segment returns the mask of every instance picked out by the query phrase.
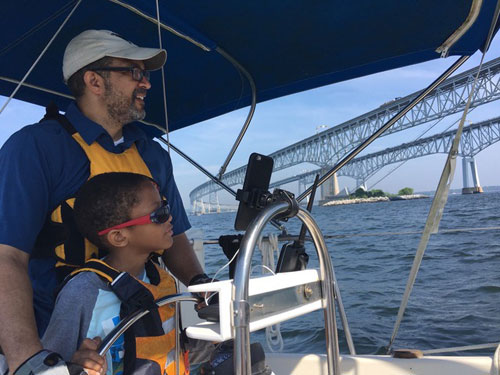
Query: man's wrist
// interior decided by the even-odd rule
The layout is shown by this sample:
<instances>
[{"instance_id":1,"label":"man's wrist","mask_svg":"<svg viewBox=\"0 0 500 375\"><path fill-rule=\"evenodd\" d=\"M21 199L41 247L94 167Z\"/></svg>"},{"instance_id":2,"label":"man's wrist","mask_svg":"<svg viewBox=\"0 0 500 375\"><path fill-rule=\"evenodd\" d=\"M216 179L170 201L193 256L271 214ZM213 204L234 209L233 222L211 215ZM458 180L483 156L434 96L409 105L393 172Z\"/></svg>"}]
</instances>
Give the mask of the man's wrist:
<instances>
[{"instance_id":1,"label":"man's wrist","mask_svg":"<svg viewBox=\"0 0 500 375\"><path fill-rule=\"evenodd\" d=\"M203 273L199 274L198 274L191 278L188 285L189 286L207 283L211 282L213 280L207 274Z\"/></svg>"}]
</instances>

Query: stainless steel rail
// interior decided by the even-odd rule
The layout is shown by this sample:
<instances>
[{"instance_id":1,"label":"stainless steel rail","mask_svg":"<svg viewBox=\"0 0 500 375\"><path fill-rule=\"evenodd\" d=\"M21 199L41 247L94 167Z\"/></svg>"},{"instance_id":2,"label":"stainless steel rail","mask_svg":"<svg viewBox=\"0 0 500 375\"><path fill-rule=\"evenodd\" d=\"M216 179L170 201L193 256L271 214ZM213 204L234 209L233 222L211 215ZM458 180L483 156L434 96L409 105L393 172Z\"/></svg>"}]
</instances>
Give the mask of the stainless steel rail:
<instances>
[{"instance_id":1,"label":"stainless steel rail","mask_svg":"<svg viewBox=\"0 0 500 375\"><path fill-rule=\"evenodd\" d=\"M250 319L248 297L248 290L251 260L258 239L265 225L275 216L286 212L289 207L289 203L281 202L265 208L251 223L242 241L235 272L233 296L234 332L234 368L237 375L251 375L249 323ZM335 279L331 260L324 239L318 226L310 214L306 211L299 208L298 217L306 226L311 234L318 255L322 282L322 289L326 300L325 313L327 357L328 373L334 375L340 374L339 363L339 351L337 329L335 314Z\"/></svg>"},{"instance_id":2,"label":"stainless steel rail","mask_svg":"<svg viewBox=\"0 0 500 375\"><path fill-rule=\"evenodd\" d=\"M433 90L447 78L465 62L469 59L470 56L462 56L451 65L447 70L425 89L405 107L375 132L371 135L357 147L341 160L331 169L322 176L321 177L318 182L318 186L320 186L333 175L362 151L385 131L394 124L420 102ZM296 198L299 203L310 194L312 190L312 185Z\"/></svg>"},{"instance_id":3,"label":"stainless steel rail","mask_svg":"<svg viewBox=\"0 0 500 375\"><path fill-rule=\"evenodd\" d=\"M235 59L224 50L217 46L216 51L220 54L227 60L240 72L246 77L250 86L251 90L251 105L246 119L241 130L226 159L221 167L219 171L218 178L221 180L229 164L244 136L248 128L253 117L255 111L257 98L256 95L256 87L255 82L251 74Z\"/></svg>"},{"instance_id":4,"label":"stainless steel rail","mask_svg":"<svg viewBox=\"0 0 500 375\"><path fill-rule=\"evenodd\" d=\"M214 176L199 164L172 144L163 138L159 136L157 139L169 147L170 147L177 153L196 168L206 175L208 177L215 183L232 195L236 198L236 192L228 186L222 182L221 178L218 178ZM271 223L276 229L283 231L285 226L280 225L277 221L273 221Z\"/></svg>"}]
</instances>

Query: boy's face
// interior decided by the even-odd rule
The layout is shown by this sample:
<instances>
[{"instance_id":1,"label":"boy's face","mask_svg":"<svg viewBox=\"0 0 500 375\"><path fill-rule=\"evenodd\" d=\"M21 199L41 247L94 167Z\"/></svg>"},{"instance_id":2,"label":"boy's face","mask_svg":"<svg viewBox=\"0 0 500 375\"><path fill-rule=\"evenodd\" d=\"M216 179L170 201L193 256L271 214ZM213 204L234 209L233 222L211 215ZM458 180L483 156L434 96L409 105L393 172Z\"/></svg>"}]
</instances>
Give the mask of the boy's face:
<instances>
[{"instance_id":1,"label":"boy's face","mask_svg":"<svg viewBox=\"0 0 500 375\"><path fill-rule=\"evenodd\" d=\"M161 224L153 223L143 225L139 225L128 228L130 230L129 241L129 245L135 247L138 251L143 252L148 254L154 251L171 248L173 241L173 228L171 223L172 219L171 215L167 222ZM152 182L144 184L138 193L139 203L132 208L130 214L131 219L137 218L145 215L149 215L161 206L162 202L159 192L156 186Z\"/></svg>"}]
</instances>

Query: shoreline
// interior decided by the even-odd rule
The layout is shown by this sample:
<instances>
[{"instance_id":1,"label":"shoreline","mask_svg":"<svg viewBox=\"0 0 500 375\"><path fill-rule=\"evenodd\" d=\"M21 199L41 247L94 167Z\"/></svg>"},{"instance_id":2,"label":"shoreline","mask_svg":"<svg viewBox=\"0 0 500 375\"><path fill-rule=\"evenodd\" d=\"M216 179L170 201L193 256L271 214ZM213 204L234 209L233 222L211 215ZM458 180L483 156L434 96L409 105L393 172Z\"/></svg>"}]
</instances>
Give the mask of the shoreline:
<instances>
[{"instance_id":1,"label":"shoreline","mask_svg":"<svg viewBox=\"0 0 500 375\"><path fill-rule=\"evenodd\" d=\"M404 195L388 197L387 196L381 197L358 198L334 199L324 203L320 206L330 206L351 204L370 203L384 202L391 201L410 200L417 199L430 198L426 195L420 194L413 194L411 195Z\"/></svg>"}]
</instances>

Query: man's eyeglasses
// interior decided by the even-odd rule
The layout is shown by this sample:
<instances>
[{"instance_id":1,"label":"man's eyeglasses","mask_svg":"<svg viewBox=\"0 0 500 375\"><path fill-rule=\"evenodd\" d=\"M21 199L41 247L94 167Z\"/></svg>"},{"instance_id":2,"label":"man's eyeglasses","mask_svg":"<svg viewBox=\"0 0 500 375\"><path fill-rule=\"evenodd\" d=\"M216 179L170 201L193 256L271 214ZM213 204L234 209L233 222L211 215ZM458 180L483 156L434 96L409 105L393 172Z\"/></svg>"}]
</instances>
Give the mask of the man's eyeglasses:
<instances>
[{"instance_id":1,"label":"man's eyeglasses","mask_svg":"<svg viewBox=\"0 0 500 375\"><path fill-rule=\"evenodd\" d=\"M143 78L147 78L145 79L149 81L150 77L150 71L141 69L137 67L103 67L99 68L95 68L91 70L94 71L106 71L127 72L131 72L132 74L132 78L137 81L141 82Z\"/></svg>"},{"instance_id":2,"label":"man's eyeglasses","mask_svg":"<svg viewBox=\"0 0 500 375\"><path fill-rule=\"evenodd\" d=\"M138 218L127 221L121 224L116 225L98 232L98 235L103 235L108 233L113 230L138 225L143 225L152 223L161 224L167 222L170 217L170 208L167 201L163 199L161 206L150 214L142 216Z\"/></svg>"}]
</instances>

